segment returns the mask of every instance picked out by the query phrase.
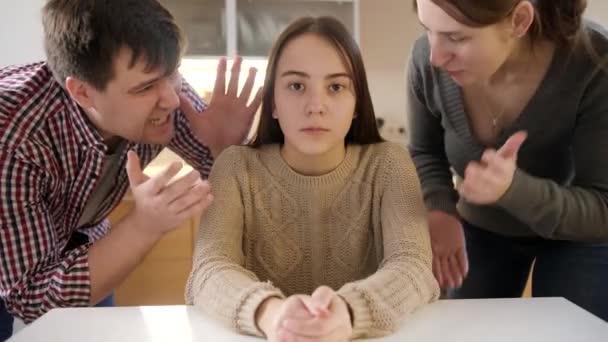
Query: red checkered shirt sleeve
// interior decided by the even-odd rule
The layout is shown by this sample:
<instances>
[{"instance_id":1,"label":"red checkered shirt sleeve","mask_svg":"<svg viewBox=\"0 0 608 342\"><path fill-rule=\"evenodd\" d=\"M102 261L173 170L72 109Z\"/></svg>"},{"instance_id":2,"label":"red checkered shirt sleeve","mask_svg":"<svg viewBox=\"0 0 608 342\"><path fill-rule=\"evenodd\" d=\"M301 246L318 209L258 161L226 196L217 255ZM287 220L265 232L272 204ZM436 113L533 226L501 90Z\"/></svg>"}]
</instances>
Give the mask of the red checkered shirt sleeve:
<instances>
[{"instance_id":1,"label":"red checkered shirt sleeve","mask_svg":"<svg viewBox=\"0 0 608 342\"><path fill-rule=\"evenodd\" d=\"M49 185L45 177L45 170L17 152L0 149L0 194L3 198L0 209L0 264L0 288L8 310L28 323L52 308L71 306L89 306L90 290L87 245L65 252L57 250L58 241L63 239L53 227L54 215L46 206L47 200L42 197L49 193Z\"/></svg>"},{"instance_id":2,"label":"red checkered shirt sleeve","mask_svg":"<svg viewBox=\"0 0 608 342\"><path fill-rule=\"evenodd\" d=\"M209 148L200 141L192 130L188 120L185 114L181 110L177 110L175 121L176 133L168 147L175 152L193 167L199 171L203 178L207 178L211 170L214 160ZM208 107L201 98L191 86L182 78L182 92L191 102L197 111L202 112Z\"/></svg>"}]
</instances>

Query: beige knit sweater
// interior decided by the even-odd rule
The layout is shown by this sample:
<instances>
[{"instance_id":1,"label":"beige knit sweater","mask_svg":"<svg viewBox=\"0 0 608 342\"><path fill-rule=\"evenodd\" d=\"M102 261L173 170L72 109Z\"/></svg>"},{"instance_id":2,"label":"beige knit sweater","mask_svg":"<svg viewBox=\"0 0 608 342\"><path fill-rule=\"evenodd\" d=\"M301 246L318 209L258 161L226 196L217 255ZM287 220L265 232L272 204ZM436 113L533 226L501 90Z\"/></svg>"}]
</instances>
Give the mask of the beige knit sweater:
<instances>
[{"instance_id":1,"label":"beige knit sweater","mask_svg":"<svg viewBox=\"0 0 608 342\"><path fill-rule=\"evenodd\" d=\"M223 152L216 161L210 176L215 199L202 218L195 250L193 268L186 289L186 300L240 333L262 335L254 323L255 311L264 299L273 296L282 297L294 294L311 294L319 285L326 285L338 291L352 309L354 337L369 337L385 335L396 330L411 311L437 298L439 291L431 270L431 250L423 202L415 169L407 151L396 144L387 142L369 145L348 145L344 161L333 172L320 176L304 176L293 171L280 156L279 146L271 145L256 149L249 147L232 147Z\"/></svg>"}]
</instances>

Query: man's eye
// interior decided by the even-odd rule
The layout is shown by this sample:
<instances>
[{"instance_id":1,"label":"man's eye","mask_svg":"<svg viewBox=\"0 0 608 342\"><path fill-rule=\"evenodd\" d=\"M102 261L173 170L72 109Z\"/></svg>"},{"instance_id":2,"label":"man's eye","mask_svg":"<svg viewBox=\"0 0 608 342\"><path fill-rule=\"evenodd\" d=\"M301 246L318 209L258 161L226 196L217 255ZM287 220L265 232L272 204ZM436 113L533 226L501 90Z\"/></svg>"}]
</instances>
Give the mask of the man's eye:
<instances>
[{"instance_id":1,"label":"man's eye","mask_svg":"<svg viewBox=\"0 0 608 342\"><path fill-rule=\"evenodd\" d=\"M151 84L139 89L138 91L137 89L137 93L143 93L153 88L154 85Z\"/></svg>"}]
</instances>

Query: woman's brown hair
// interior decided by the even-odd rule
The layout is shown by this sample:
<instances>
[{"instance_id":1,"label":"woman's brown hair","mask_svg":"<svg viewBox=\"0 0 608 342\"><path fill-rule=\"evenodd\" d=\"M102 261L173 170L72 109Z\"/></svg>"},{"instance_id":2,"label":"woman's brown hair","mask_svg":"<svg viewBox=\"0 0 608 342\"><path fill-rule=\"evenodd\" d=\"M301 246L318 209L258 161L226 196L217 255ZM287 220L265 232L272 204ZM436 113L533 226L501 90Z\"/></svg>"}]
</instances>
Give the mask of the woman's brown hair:
<instances>
[{"instance_id":1,"label":"woman's brown hair","mask_svg":"<svg viewBox=\"0 0 608 342\"><path fill-rule=\"evenodd\" d=\"M597 51L594 46L590 36L583 28L583 14L587 7L587 0L430 0L435 4L460 23L470 27L482 27L495 24L509 17L521 1L529 1L536 7L535 18L529 30L529 35L532 46L540 39L546 39L552 42L558 47L567 49L575 55L584 54L596 64L598 69L608 71L608 56ZM413 7L417 12L417 0L413 0Z\"/></svg>"},{"instance_id":2,"label":"woman's brown hair","mask_svg":"<svg viewBox=\"0 0 608 342\"><path fill-rule=\"evenodd\" d=\"M494 24L509 17L518 4L524 1L530 1L536 7L536 19L532 24L529 32L532 42L542 38L548 39L559 46L573 46L581 37L583 33L582 26L583 14L587 6L587 0L430 0L459 22L470 27L481 27ZM414 9L417 10L417 1L414 0Z\"/></svg>"}]
</instances>

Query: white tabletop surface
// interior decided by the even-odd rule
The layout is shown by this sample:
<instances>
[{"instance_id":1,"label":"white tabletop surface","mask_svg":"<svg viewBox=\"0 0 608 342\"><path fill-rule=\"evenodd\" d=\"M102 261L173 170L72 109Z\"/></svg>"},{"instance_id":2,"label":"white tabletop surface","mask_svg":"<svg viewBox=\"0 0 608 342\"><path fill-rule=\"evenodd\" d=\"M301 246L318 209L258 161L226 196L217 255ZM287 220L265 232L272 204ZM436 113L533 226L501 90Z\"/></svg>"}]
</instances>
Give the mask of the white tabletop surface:
<instances>
[{"instance_id":1,"label":"white tabletop surface","mask_svg":"<svg viewBox=\"0 0 608 342\"><path fill-rule=\"evenodd\" d=\"M513 299L457 300L443 300L426 306L412 314L404 325L396 334L384 338L367 341L402 342L447 342L452 341L475 342L503 341L516 342L608 342L608 324L563 298L518 298ZM152 306L148 307L81 308L53 310L19 332L8 341L15 342L55 341L66 342L98 342L139 341L143 342L178 341L182 342L195 341L234 342L261 341L261 339L235 334L205 316L192 307L182 306Z\"/></svg>"}]
</instances>

